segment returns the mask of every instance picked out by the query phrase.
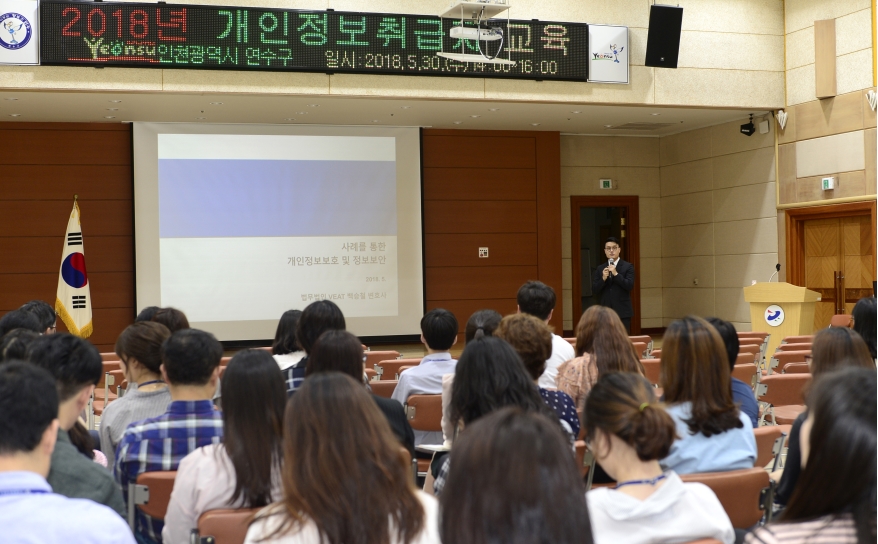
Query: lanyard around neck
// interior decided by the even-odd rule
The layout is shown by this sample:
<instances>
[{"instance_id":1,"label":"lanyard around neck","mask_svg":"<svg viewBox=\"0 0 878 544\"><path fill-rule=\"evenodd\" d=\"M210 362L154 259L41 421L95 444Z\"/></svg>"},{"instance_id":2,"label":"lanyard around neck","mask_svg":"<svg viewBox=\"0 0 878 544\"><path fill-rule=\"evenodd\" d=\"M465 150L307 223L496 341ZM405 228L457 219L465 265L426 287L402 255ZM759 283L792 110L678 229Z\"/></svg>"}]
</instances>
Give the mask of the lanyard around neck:
<instances>
[{"instance_id":1,"label":"lanyard around neck","mask_svg":"<svg viewBox=\"0 0 878 544\"><path fill-rule=\"evenodd\" d=\"M667 478L667 474L662 474L653 479L633 480L623 482L619 482L613 489L618 489L625 486L634 485L649 485L654 486L660 481Z\"/></svg>"}]
</instances>

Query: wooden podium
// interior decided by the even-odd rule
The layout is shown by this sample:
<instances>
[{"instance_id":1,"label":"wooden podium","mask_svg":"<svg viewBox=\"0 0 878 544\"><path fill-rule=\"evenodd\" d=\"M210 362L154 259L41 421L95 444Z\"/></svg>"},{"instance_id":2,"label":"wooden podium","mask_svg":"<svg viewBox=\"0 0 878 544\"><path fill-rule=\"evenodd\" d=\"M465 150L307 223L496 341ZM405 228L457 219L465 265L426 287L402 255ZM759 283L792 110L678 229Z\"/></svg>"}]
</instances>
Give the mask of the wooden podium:
<instances>
[{"instance_id":1,"label":"wooden podium","mask_svg":"<svg viewBox=\"0 0 878 544\"><path fill-rule=\"evenodd\" d=\"M765 332L771 335L766 352L766 357L773 353L785 336L813 334L814 330L815 303L820 300L820 293L783 282L774 283L762 282L743 288L745 301L750 302L751 327L753 331Z\"/></svg>"}]
</instances>

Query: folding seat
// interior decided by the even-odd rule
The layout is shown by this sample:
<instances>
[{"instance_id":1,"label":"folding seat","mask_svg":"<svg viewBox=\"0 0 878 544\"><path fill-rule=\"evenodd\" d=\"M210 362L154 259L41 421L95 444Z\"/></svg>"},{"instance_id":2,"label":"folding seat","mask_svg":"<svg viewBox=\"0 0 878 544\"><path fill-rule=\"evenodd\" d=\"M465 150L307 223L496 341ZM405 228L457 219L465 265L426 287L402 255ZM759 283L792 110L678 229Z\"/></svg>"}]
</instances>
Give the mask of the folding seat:
<instances>
[{"instance_id":1,"label":"folding seat","mask_svg":"<svg viewBox=\"0 0 878 544\"><path fill-rule=\"evenodd\" d=\"M366 358L365 365L368 368L373 368L375 364L379 363L386 360L394 360L400 358L400 354L396 351L389 350L387 351L366 351L364 354Z\"/></svg>"},{"instance_id":2,"label":"folding seat","mask_svg":"<svg viewBox=\"0 0 878 544\"><path fill-rule=\"evenodd\" d=\"M803 395L804 388L811 381L811 374L795 373L791 374L776 374L762 378L757 393L757 400L764 404L760 424L764 424L766 412L771 416L772 424L791 424L800 413L805 410Z\"/></svg>"},{"instance_id":3,"label":"folding seat","mask_svg":"<svg viewBox=\"0 0 878 544\"><path fill-rule=\"evenodd\" d=\"M374 380L369 382L369 385L373 393L384 398L390 399L398 383L398 380Z\"/></svg>"},{"instance_id":4,"label":"folding seat","mask_svg":"<svg viewBox=\"0 0 878 544\"><path fill-rule=\"evenodd\" d=\"M398 379L399 369L403 366L418 366L422 360L418 358L407 358L405 359L383 359L375 363L370 365L367 359L366 368L372 368L377 372L379 380L389 380Z\"/></svg>"},{"instance_id":5,"label":"folding seat","mask_svg":"<svg viewBox=\"0 0 878 544\"><path fill-rule=\"evenodd\" d=\"M128 522L133 532L135 529L135 508L139 508L144 513L156 519L164 519L166 514L177 471L156 471L154 472L145 472L138 475L136 482L128 484Z\"/></svg>"},{"instance_id":6,"label":"folding seat","mask_svg":"<svg viewBox=\"0 0 878 544\"><path fill-rule=\"evenodd\" d=\"M198 519L198 525L189 542L205 544L243 544L251 521L261 508L253 508L251 509L221 509L204 512Z\"/></svg>"},{"instance_id":7,"label":"folding seat","mask_svg":"<svg viewBox=\"0 0 878 544\"><path fill-rule=\"evenodd\" d=\"M757 447L757 455L755 467L766 467L770 462L774 461L774 465L771 471L779 469L780 457L788 436L791 430L791 425L774 425L772 426L762 426L754 429L754 435Z\"/></svg>"},{"instance_id":8,"label":"folding seat","mask_svg":"<svg viewBox=\"0 0 878 544\"><path fill-rule=\"evenodd\" d=\"M438 394L436 395L413 395L409 396L406 402L405 407L406 416L413 430L429 432L441 432L442 406L442 396ZM425 476L430 467L430 459L418 459L418 472L420 476Z\"/></svg>"},{"instance_id":9,"label":"folding seat","mask_svg":"<svg viewBox=\"0 0 878 544\"><path fill-rule=\"evenodd\" d=\"M755 468L721 472L688 474L679 476L685 482L696 482L701 483L711 488L719 500L730 519L734 528L741 529L747 529L759 524L765 511L770 516L774 487L774 483L770 479L768 473L762 468Z\"/></svg>"},{"instance_id":10,"label":"folding seat","mask_svg":"<svg viewBox=\"0 0 878 544\"><path fill-rule=\"evenodd\" d=\"M644 368L645 376L649 382L655 386L658 386L660 377L660 359L639 359Z\"/></svg>"}]
</instances>

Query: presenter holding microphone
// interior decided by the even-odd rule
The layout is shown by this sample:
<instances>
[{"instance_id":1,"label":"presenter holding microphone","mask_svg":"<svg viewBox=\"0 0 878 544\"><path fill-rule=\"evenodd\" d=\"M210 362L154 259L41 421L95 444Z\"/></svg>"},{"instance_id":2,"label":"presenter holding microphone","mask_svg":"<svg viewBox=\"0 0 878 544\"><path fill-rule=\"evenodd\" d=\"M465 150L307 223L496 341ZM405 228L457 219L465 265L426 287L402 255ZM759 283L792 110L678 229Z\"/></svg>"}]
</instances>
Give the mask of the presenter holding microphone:
<instances>
[{"instance_id":1,"label":"presenter holding microphone","mask_svg":"<svg viewBox=\"0 0 878 544\"><path fill-rule=\"evenodd\" d=\"M629 333L631 329L631 319L633 315L633 310L630 293L634 285L634 265L620 259L621 249L619 240L614 237L608 237L605 242L605 253L609 261L598 266L595 271L592 285L594 294L600 297L600 304L615 310Z\"/></svg>"}]
</instances>

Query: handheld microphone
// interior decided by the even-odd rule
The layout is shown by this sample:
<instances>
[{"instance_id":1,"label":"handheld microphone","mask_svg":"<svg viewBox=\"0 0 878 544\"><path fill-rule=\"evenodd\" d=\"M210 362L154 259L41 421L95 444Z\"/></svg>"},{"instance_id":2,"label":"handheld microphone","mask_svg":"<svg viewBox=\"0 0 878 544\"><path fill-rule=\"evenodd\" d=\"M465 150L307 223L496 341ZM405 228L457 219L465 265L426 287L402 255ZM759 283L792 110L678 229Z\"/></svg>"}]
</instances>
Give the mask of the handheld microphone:
<instances>
[{"instance_id":1,"label":"handheld microphone","mask_svg":"<svg viewBox=\"0 0 878 544\"><path fill-rule=\"evenodd\" d=\"M778 274L781 267L780 263L776 264L776 271L771 275L769 280L767 281L769 282Z\"/></svg>"}]
</instances>

